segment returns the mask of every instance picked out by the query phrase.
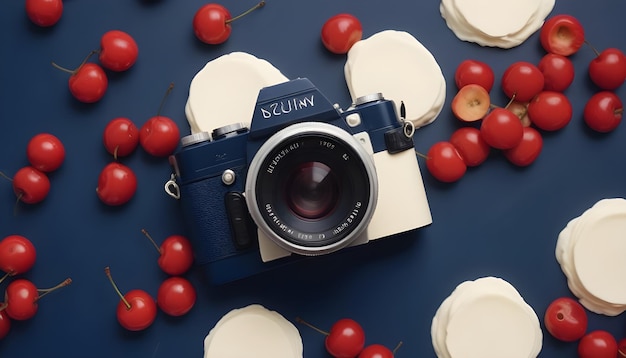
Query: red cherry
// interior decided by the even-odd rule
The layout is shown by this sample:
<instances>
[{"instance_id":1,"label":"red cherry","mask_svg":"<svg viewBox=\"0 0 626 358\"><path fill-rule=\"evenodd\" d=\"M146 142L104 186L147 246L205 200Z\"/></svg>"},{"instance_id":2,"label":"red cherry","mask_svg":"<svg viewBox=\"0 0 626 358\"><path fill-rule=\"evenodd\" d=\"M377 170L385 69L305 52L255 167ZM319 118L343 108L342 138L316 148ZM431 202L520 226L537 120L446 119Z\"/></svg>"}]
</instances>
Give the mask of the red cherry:
<instances>
[{"instance_id":1,"label":"red cherry","mask_svg":"<svg viewBox=\"0 0 626 358\"><path fill-rule=\"evenodd\" d=\"M128 156L135 150L139 142L139 131L135 124L130 119L123 117L118 117L110 121L105 127L103 135L103 142L107 151L115 157L113 158Z\"/></svg>"},{"instance_id":2,"label":"red cherry","mask_svg":"<svg viewBox=\"0 0 626 358\"><path fill-rule=\"evenodd\" d=\"M547 52L557 54L564 56L569 56L578 51L585 41L585 35L584 28L578 20L572 16L564 14L558 14L546 20L543 25L540 31L540 43Z\"/></svg>"},{"instance_id":3,"label":"red cherry","mask_svg":"<svg viewBox=\"0 0 626 358\"><path fill-rule=\"evenodd\" d=\"M27 146L27 157L31 165L35 168L43 172L51 172L59 168L65 160L65 149L63 143L54 135L47 133L40 133L31 138Z\"/></svg>"},{"instance_id":4,"label":"red cherry","mask_svg":"<svg viewBox=\"0 0 626 358\"><path fill-rule=\"evenodd\" d=\"M186 237L179 235L172 235L165 239L161 245L160 250L161 254L158 260L158 264L163 271L171 275L180 275L188 271L191 267L194 259L191 243Z\"/></svg>"},{"instance_id":5,"label":"red cherry","mask_svg":"<svg viewBox=\"0 0 626 358\"><path fill-rule=\"evenodd\" d=\"M541 134L535 129L531 127L523 127L523 136L521 141L517 146L503 151L504 156L512 163L518 166L527 166L534 162L541 152L543 145L543 140Z\"/></svg>"},{"instance_id":6,"label":"red cherry","mask_svg":"<svg viewBox=\"0 0 626 358\"><path fill-rule=\"evenodd\" d=\"M102 67L97 64L87 62L88 60L96 51L92 51L78 68L71 70L60 66L53 62L52 65L59 70L69 73L70 77L68 81L69 89L72 95L81 102L86 103L93 103L98 101L105 95L108 85L108 79Z\"/></svg>"},{"instance_id":7,"label":"red cherry","mask_svg":"<svg viewBox=\"0 0 626 358\"><path fill-rule=\"evenodd\" d=\"M222 5L215 3L206 4L199 8L193 18L193 26L194 32L198 39L205 43L215 45L225 42L230 36L232 29L231 24L232 22L265 5L265 1L262 1L250 9L232 19L230 12Z\"/></svg>"},{"instance_id":8,"label":"red cherry","mask_svg":"<svg viewBox=\"0 0 626 358\"><path fill-rule=\"evenodd\" d=\"M139 141L144 150L150 154L157 157L163 157L171 155L177 147L180 139L180 132L176 123L168 117L162 116L156 116L151 118L141 127L139 135Z\"/></svg>"},{"instance_id":9,"label":"red cherry","mask_svg":"<svg viewBox=\"0 0 626 358\"><path fill-rule=\"evenodd\" d=\"M10 235L0 241L0 269L10 275L22 274L30 270L33 266L36 260L36 249L30 240L23 236L19 235Z\"/></svg>"},{"instance_id":10,"label":"red cherry","mask_svg":"<svg viewBox=\"0 0 626 358\"><path fill-rule=\"evenodd\" d=\"M555 338L562 341L571 342L581 339L586 333L588 325L588 319L586 311L578 301L568 297L561 297L556 299L548 306L544 315L544 323L548 332Z\"/></svg>"},{"instance_id":11,"label":"red cherry","mask_svg":"<svg viewBox=\"0 0 626 358\"><path fill-rule=\"evenodd\" d=\"M105 273L112 285L120 298L116 311L116 316L121 326L130 331L140 331L149 327L155 320L157 312L157 306L154 300L146 291L138 289L132 290L123 295L113 280L109 267L105 267Z\"/></svg>"},{"instance_id":12,"label":"red cherry","mask_svg":"<svg viewBox=\"0 0 626 358\"><path fill-rule=\"evenodd\" d=\"M296 321L309 327L326 336L325 345L327 352L336 358L354 358L362 351L365 343L365 335L362 327L356 321L347 318L341 319L334 323L329 332L324 331L297 317Z\"/></svg>"},{"instance_id":13,"label":"red cherry","mask_svg":"<svg viewBox=\"0 0 626 358\"><path fill-rule=\"evenodd\" d=\"M488 92L490 92L494 84L495 76L491 67L487 64L481 61L468 59L461 62L457 67L454 78L458 89L460 89L469 84L476 84L481 86Z\"/></svg>"},{"instance_id":14,"label":"red cherry","mask_svg":"<svg viewBox=\"0 0 626 358\"><path fill-rule=\"evenodd\" d=\"M138 289L134 289L125 294L118 304L116 312L117 319L121 326L131 331L139 331L147 328L155 321L157 310L155 301L146 291Z\"/></svg>"},{"instance_id":15,"label":"red cherry","mask_svg":"<svg viewBox=\"0 0 626 358\"><path fill-rule=\"evenodd\" d=\"M26 0L25 5L27 15L32 22L37 25L43 27L49 27L55 25L61 18L63 11L63 4L62 0Z\"/></svg>"},{"instance_id":16,"label":"red cherry","mask_svg":"<svg viewBox=\"0 0 626 358\"><path fill-rule=\"evenodd\" d=\"M202 42L209 44L219 44L225 42L228 38L232 30L230 23L231 16L229 11L222 5L214 3L209 3L201 7L196 13L193 20L193 26L195 34Z\"/></svg>"},{"instance_id":17,"label":"red cherry","mask_svg":"<svg viewBox=\"0 0 626 358\"><path fill-rule=\"evenodd\" d=\"M530 121L539 128L546 131L554 131L562 129L571 121L573 114L573 109L571 104L566 95L560 92L550 91L542 91L533 98L529 103L527 108Z\"/></svg>"},{"instance_id":18,"label":"red cherry","mask_svg":"<svg viewBox=\"0 0 626 358\"><path fill-rule=\"evenodd\" d=\"M6 289L6 301L7 305L6 312L10 318L17 320L26 320L32 318L36 313L38 309L37 300L39 294L35 285L31 281L24 279L16 279L9 284Z\"/></svg>"},{"instance_id":19,"label":"red cherry","mask_svg":"<svg viewBox=\"0 0 626 358\"><path fill-rule=\"evenodd\" d=\"M10 330L11 324L10 318L9 317L5 310L6 306L5 304L1 303L0 304L0 340L7 336Z\"/></svg>"},{"instance_id":20,"label":"red cherry","mask_svg":"<svg viewBox=\"0 0 626 358\"><path fill-rule=\"evenodd\" d=\"M174 85L172 82L168 88L162 100L156 116L152 117L141 126L139 134L139 141L144 150L150 154L157 157L163 157L171 155L177 147L180 139L180 131L176 123L168 117L160 115L165 100L173 89Z\"/></svg>"},{"instance_id":21,"label":"red cherry","mask_svg":"<svg viewBox=\"0 0 626 358\"><path fill-rule=\"evenodd\" d=\"M609 332L602 330L596 330L587 334L580 339L578 343L578 354L579 358L616 358L618 353L618 348L616 340Z\"/></svg>"},{"instance_id":22,"label":"red cherry","mask_svg":"<svg viewBox=\"0 0 626 358\"><path fill-rule=\"evenodd\" d=\"M544 90L563 92L570 86L573 81L575 74L573 63L569 58L561 55L549 53L544 56L539 62L538 67L544 76L545 81L544 86Z\"/></svg>"},{"instance_id":23,"label":"red cherry","mask_svg":"<svg viewBox=\"0 0 626 358\"><path fill-rule=\"evenodd\" d=\"M184 278L174 276L163 281L158 290L157 297L157 305L162 311L171 316L180 316L184 315L190 311L194 305L196 300L196 291L191 282Z\"/></svg>"},{"instance_id":24,"label":"red cherry","mask_svg":"<svg viewBox=\"0 0 626 358\"><path fill-rule=\"evenodd\" d=\"M119 72L128 70L136 62L138 55L138 47L133 37L124 31L116 30L112 30L105 33L101 38L100 44L99 59L102 66L110 70Z\"/></svg>"},{"instance_id":25,"label":"red cherry","mask_svg":"<svg viewBox=\"0 0 626 358\"><path fill-rule=\"evenodd\" d=\"M84 103L93 103L99 101L104 95L108 86L108 79L103 69L98 65L94 63L85 63L70 77L69 82L70 91L75 98Z\"/></svg>"},{"instance_id":26,"label":"red cherry","mask_svg":"<svg viewBox=\"0 0 626 358\"><path fill-rule=\"evenodd\" d=\"M346 54L355 43L362 39L362 26L359 20L353 15L345 13L341 13L333 16L324 23L321 30L321 40L326 49L335 54Z\"/></svg>"},{"instance_id":27,"label":"red cherry","mask_svg":"<svg viewBox=\"0 0 626 358\"><path fill-rule=\"evenodd\" d=\"M17 320L26 320L32 318L36 313L38 309L38 301L45 296L45 295L68 285L72 282L69 278L59 284L51 288L43 289L38 289L31 281L24 279L17 279L13 281L7 286L5 295L6 299L6 312L10 318Z\"/></svg>"},{"instance_id":28,"label":"red cherry","mask_svg":"<svg viewBox=\"0 0 626 358\"><path fill-rule=\"evenodd\" d=\"M12 184L14 192L20 201L29 204L34 204L43 201L47 196L50 190L51 185L48 176L43 172L30 166L26 166L17 171L13 178Z\"/></svg>"},{"instance_id":29,"label":"red cherry","mask_svg":"<svg viewBox=\"0 0 626 358\"><path fill-rule=\"evenodd\" d=\"M621 122L623 116L624 110L622 102L618 96L614 92L608 91L602 91L593 95L587 102L584 108L583 117L586 124L595 131L605 133L614 130Z\"/></svg>"},{"instance_id":30,"label":"red cherry","mask_svg":"<svg viewBox=\"0 0 626 358\"><path fill-rule=\"evenodd\" d=\"M544 88L545 80L542 72L534 65L528 62L520 61L512 64L506 69L502 77L501 82L502 88L504 92L509 98L513 98L517 101L524 102L529 101Z\"/></svg>"},{"instance_id":31,"label":"red cherry","mask_svg":"<svg viewBox=\"0 0 626 358\"><path fill-rule=\"evenodd\" d=\"M470 167L476 166L484 162L487 158L490 152L490 146L482 139L479 129L472 127L461 127L452 134L449 141L455 147L467 166Z\"/></svg>"},{"instance_id":32,"label":"red cherry","mask_svg":"<svg viewBox=\"0 0 626 358\"><path fill-rule=\"evenodd\" d=\"M122 164L115 162L113 162L104 167L99 176L97 189L96 191L98 196L103 203L113 206L118 206L127 203L135 194L137 186L137 180L133 171L128 167Z\"/></svg>"},{"instance_id":33,"label":"red cherry","mask_svg":"<svg viewBox=\"0 0 626 358\"><path fill-rule=\"evenodd\" d=\"M156 243L150 234L144 229L141 230L151 242L160 254L158 261L159 267L166 273L174 276L181 275L187 272L192 265L194 260L192 247L190 242L186 237L179 235L171 235L164 240L160 247Z\"/></svg>"},{"instance_id":34,"label":"red cherry","mask_svg":"<svg viewBox=\"0 0 626 358\"><path fill-rule=\"evenodd\" d=\"M358 358L394 358L394 354L392 350L382 345L378 344L373 344L364 348L358 356Z\"/></svg>"},{"instance_id":35,"label":"red cherry","mask_svg":"<svg viewBox=\"0 0 626 358\"><path fill-rule=\"evenodd\" d=\"M456 148L451 142L441 141L432 145L426 155L426 162L427 168L431 175L440 181L449 183L457 181L465 174L467 167L464 160Z\"/></svg>"},{"instance_id":36,"label":"red cherry","mask_svg":"<svg viewBox=\"0 0 626 358\"><path fill-rule=\"evenodd\" d=\"M519 117L509 110L504 108L494 108L482 121L480 129L482 138L491 146L498 149L509 149L518 145L522 141L524 127Z\"/></svg>"},{"instance_id":37,"label":"red cherry","mask_svg":"<svg viewBox=\"0 0 626 358\"><path fill-rule=\"evenodd\" d=\"M597 57L592 60L589 65L588 71L590 79L600 88L604 90L614 90L621 86L626 80L626 57L623 52L616 48L608 48L597 54Z\"/></svg>"},{"instance_id":38,"label":"red cherry","mask_svg":"<svg viewBox=\"0 0 626 358\"><path fill-rule=\"evenodd\" d=\"M333 324L325 340L325 346L327 350L333 357L340 358L344 358L355 357L363 350L365 342L365 335L361 326L355 321L351 319L344 318L339 320Z\"/></svg>"}]
</instances>

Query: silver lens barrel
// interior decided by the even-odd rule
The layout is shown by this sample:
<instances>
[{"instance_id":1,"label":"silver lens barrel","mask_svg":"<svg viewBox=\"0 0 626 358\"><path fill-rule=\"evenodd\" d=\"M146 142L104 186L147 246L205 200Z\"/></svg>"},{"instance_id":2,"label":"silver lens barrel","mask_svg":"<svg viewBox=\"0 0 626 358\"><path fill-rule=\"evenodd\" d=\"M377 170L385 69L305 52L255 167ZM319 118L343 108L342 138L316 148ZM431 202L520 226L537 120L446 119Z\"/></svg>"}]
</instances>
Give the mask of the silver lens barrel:
<instances>
[{"instance_id":1,"label":"silver lens barrel","mask_svg":"<svg viewBox=\"0 0 626 358\"><path fill-rule=\"evenodd\" d=\"M348 246L363 234L373 215L377 200L378 190L377 176L372 155L362 144L349 133L336 126L320 122L303 122L286 127L267 139L257 152L249 165L245 186L245 191L248 209L259 230L280 247L293 253L310 256L327 254ZM286 200L275 199L289 193L284 187L289 172L302 163L312 161L327 165L338 173L337 177L341 180L340 203L333 214L318 221L304 219L286 209ZM307 149L315 146L316 141L334 146L338 150L328 151L319 148ZM352 182L357 182L358 193L350 195L351 187ZM325 228L320 231L307 229L317 226ZM288 192L286 194L275 194L280 191Z\"/></svg>"}]
</instances>

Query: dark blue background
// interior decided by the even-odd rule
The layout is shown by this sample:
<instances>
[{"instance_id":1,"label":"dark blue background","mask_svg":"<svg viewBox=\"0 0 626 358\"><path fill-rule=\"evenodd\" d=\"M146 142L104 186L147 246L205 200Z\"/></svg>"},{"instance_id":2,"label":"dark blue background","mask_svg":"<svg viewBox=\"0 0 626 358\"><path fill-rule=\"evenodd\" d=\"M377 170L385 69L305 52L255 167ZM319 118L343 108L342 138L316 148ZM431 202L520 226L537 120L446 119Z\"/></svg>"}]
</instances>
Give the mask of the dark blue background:
<instances>
[{"instance_id":1,"label":"dark blue background","mask_svg":"<svg viewBox=\"0 0 626 358\"><path fill-rule=\"evenodd\" d=\"M484 48L457 40L439 15L439 1L390 0L383 2L269 0L265 8L235 23L231 38L221 46L202 45L193 35L191 22L202 1L124 1L66 0L62 20L50 30L36 27L26 18L23 1L5 1L0 12L0 153L0 170L10 175L27 163L25 149L29 138L40 132L55 133L65 144L68 156L62 168L51 175L52 191L42 204L14 208L15 198L9 181L0 182L0 236L19 234L29 237L39 250L36 266L24 276L42 288L72 277L74 284L41 300L38 314L27 322L15 322L9 335L0 342L0 357L114 357L201 357L204 337L222 315L235 308L258 302L292 320L298 315L326 329L338 318L349 317L362 323L369 343L381 343L391 347L403 341L398 357L434 357L430 336L430 322L440 302L461 282L490 274L512 282L541 318L551 299L571 294L553 254L557 235L567 222L601 198L623 196L626 191L626 127L605 135L594 134L581 122L584 102L597 90L587 79L586 66L595 55L588 46L572 57L577 71L575 82L567 92L575 108L572 123L557 133L545 133L543 153L533 165L522 169L512 166L496 151L482 166L472 169L456 184L439 184L426 171L424 161L420 161L434 224L417 232L382 241L365 248L310 261L222 287L208 287L196 271L188 275L198 289L198 302L188 316L174 319L159 313L154 325L142 333L128 333L119 326L114 315L118 299L102 271L108 264L123 291L141 287L154 295L165 276L156 265L156 253L139 230L146 227L159 241L171 234L185 233L178 203L166 196L162 189L171 172L166 160L152 158L141 149L122 161L136 171L140 187L132 201L119 209L104 206L95 195L98 173L111 159L104 149L101 138L104 125L114 117L127 116L140 125L155 114L169 82L177 84L161 113L173 117L184 133L189 130L183 113L190 80L207 61L233 51L245 51L270 61L288 77L308 77L331 99L347 107L350 101L343 75L345 57L328 54L320 43L319 31L324 21L338 12L351 12L361 19L366 37L385 29L407 30L429 48L442 67L448 86L446 106L438 121L416 132L417 149L425 153L435 141L446 140L460 124L451 114L448 106L456 90L452 77L457 64L467 57L482 60L493 66L497 79L510 63L521 60L537 63L543 54L536 34L521 46L508 50ZM85 106L72 98L67 88L67 74L53 69L51 60L67 67L77 66L89 51L98 47L100 35L113 28L129 32L137 41L141 52L137 63L128 73L110 74L108 92L100 103ZM626 4L623 0L558 1L552 14L569 13L581 19L588 38L597 48L616 47L626 51L623 20ZM624 318L590 315L590 329L607 329L618 338L626 335ZM299 325L307 357L325 357L322 335ZM573 357L576 344L560 344L546 334L541 357ZM253 5L252 1L223 1L234 15ZM496 85L494 103L505 103ZM626 101L626 85L617 92Z\"/></svg>"}]
</instances>

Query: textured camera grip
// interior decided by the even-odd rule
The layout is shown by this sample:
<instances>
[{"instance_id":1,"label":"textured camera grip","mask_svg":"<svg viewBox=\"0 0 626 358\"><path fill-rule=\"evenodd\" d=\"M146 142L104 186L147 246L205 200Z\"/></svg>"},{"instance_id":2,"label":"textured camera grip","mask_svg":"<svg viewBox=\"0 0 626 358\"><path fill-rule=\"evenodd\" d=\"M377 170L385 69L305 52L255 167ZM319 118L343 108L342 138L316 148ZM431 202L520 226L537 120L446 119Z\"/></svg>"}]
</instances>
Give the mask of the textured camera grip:
<instances>
[{"instance_id":1,"label":"textured camera grip","mask_svg":"<svg viewBox=\"0 0 626 358\"><path fill-rule=\"evenodd\" d=\"M228 187L222 184L220 177L214 177L185 185L181 187L181 200L183 212L191 231L191 239L197 264L204 264L236 254L237 250L231 238L231 232L224 203L224 198L227 192L241 190L234 186Z\"/></svg>"}]
</instances>

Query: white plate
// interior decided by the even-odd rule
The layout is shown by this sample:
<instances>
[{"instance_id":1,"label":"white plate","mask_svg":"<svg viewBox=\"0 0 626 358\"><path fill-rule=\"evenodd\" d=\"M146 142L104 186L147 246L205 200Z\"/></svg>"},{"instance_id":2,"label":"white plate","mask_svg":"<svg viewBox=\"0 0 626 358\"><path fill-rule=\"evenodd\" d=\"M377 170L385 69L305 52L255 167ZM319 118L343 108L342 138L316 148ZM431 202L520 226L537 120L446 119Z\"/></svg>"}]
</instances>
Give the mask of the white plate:
<instances>
[{"instance_id":1,"label":"white plate","mask_svg":"<svg viewBox=\"0 0 626 358\"><path fill-rule=\"evenodd\" d=\"M559 235L555 252L557 260L568 280L568 284L573 294L577 296L582 304L592 312L613 316L620 314L626 310L626 290L621 283L626 272L626 264L620 255L626 247L626 241L624 234L626 227L626 200L619 198L601 200L569 222Z\"/></svg>"},{"instance_id":2,"label":"white plate","mask_svg":"<svg viewBox=\"0 0 626 358\"><path fill-rule=\"evenodd\" d=\"M464 303L451 317L446 328L446 345L452 357L477 358L527 358L536 356L535 348L538 324L530 316L520 302L498 293L484 294Z\"/></svg>"},{"instance_id":3,"label":"white plate","mask_svg":"<svg viewBox=\"0 0 626 358\"><path fill-rule=\"evenodd\" d=\"M552 10L555 4L555 0L480 0L476 1L466 0L441 0L440 7L440 12L447 25L460 40L474 42L482 46L506 48L510 48L520 45L541 27L545 19Z\"/></svg>"},{"instance_id":4,"label":"white plate","mask_svg":"<svg viewBox=\"0 0 626 358\"><path fill-rule=\"evenodd\" d=\"M296 327L277 312L271 311L260 305L255 304L243 308L232 310L221 318L204 340L204 358L297 358L303 356L303 347L301 337Z\"/></svg>"},{"instance_id":5,"label":"white plate","mask_svg":"<svg viewBox=\"0 0 626 358\"><path fill-rule=\"evenodd\" d=\"M539 9L541 0L453 0L454 7L467 23L473 28L489 37L504 37L519 32L529 23L531 19Z\"/></svg>"},{"instance_id":6,"label":"white plate","mask_svg":"<svg viewBox=\"0 0 626 358\"><path fill-rule=\"evenodd\" d=\"M444 300L433 318L431 333L434 350L439 358L504 357L537 357L542 347L542 333L539 321L534 311L511 284L501 278L491 277L485 277L472 281L466 281L458 285L452 293Z\"/></svg>"},{"instance_id":7,"label":"white plate","mask_svg":"<svg viewBox=\"0 0 626 358\"><path fill-rule=\"evenodd\" d=\"M626 286L622 284L626 276L626 260L623 259L626 252L626 211L611 213L588 224L582 232L574 248L574 264L579 278L584 287L593 295L609 303L626 305Z\"/></svg>"},{"instance_id":8,"label":"white plate","mask_svg":"<svg viewBox=\"0 0 626 358\"><path fill-rule=\"evenodd\" d=\"M235 123L242 123L249 125L251 121L258 94L261 88L284 82L288 80L282 73L267 61L243 52L234 52L217 58L207 63L194 77L191 82L185 110L192 134L203 131L208 132L220 127Z\"/></svg>"},{"instance_id":9,"label":"white plate","mask_svg":"<svg viewBox=\"0 0 626 358\"><path fill-rule=\"evenodd\" d=\"M412 121L416 127L421 127L434 121L442 110L445 100L446 83L439 65L431 53L420 42L407 32L391 30L387 30L376 33L368 38L355 43L348 53L344 71L346 82L353 101L359 97L375 93L381 93L386 98L395 102L397 112L400 113L400 106L403 101L406 109L406 119Z\"/></svg>"}]
</instances>

